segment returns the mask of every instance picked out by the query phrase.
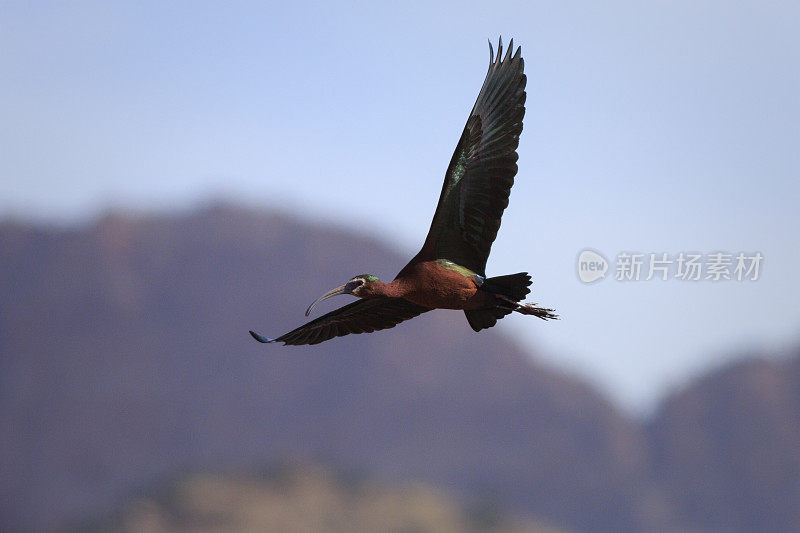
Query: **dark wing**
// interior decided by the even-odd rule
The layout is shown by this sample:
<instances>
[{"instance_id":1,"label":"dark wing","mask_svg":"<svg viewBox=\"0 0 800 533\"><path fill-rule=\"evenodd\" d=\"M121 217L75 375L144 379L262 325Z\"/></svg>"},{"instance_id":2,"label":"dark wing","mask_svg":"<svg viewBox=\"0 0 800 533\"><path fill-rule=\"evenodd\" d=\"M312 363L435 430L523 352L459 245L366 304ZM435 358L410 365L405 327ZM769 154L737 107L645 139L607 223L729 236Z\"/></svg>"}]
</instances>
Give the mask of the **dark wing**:
<instances>
[{"instance_id":1,"label":"dark wing","mask_svg":"<svg viewBox=\"0 0 800 533\"><path fill-rule=\"evenodd\" d=\"M403 321L417 316L431 309L417 305L401 298L379 298L377 299L362 299L328 313L306 324L275 339L271 339L250 331L251 335L257 340L264 343L275 342L282 342L286 345L294 345L317 344L335 337L342 336L352 333L356 334L391 328Z\"/></svg>"},{"instance_id":2,"label":"dark wing","mask_svg":"<svg viewBox=\"0 0 800 533\"><path fill-rule=\"evenodd\" d=\"M500 226L502 213L508 204L509 195L517 170L517 148L523 124L526 78L523 72L524 64L519 47L512 58L513 40L504 59L501 39L496 62L490 45L490 66L485 80L447 170L437 209L421 253L423 259L447 259L484 276L487 258Z\"/></svg>"}]
</instances>

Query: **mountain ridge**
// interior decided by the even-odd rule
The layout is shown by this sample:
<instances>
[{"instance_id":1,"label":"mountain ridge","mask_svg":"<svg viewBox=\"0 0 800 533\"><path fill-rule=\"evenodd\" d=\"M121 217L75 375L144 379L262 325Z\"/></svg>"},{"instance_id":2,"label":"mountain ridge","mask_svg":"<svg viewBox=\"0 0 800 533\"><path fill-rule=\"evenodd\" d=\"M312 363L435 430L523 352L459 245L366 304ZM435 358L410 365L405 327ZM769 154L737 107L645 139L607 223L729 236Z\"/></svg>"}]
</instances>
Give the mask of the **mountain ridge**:
<instances>
[{"instance_id":1,"label":"mountain ridge","mask_svg":"<svg viewBox=\"0 0 800 533\"><path fill-rule=\"evenodd\" d=\"M585 382L542 365L497 330L474 335L460 313L434 312L376 334L349 336L309 349L260 346L248 338L247 329L281 332L302 323L302 314L289 311L317 297L320 287L366 269L391 277L403 260L377 240L283 216L219 205L178 215L108 216L78 228L54 229L9 222L0 223L0 411L2 415L0 496L9 504L0 521L9 527L41 528L104 509L132 487L182 465L245 465L299 455L328 464L351 465L395 480L425 480L452 493L502 502L509 510L539 516L556 525L580 531L639 531L721 523L734 528L749 522L723 504L716 520L706 521L679 495L685 486L665 475L680 458L666 443L664 424L688 416L686 408L660 411L643 426L619 411L606 397ZM781 457L792 458L784 445Z\"/></svg>"}]
</instances>

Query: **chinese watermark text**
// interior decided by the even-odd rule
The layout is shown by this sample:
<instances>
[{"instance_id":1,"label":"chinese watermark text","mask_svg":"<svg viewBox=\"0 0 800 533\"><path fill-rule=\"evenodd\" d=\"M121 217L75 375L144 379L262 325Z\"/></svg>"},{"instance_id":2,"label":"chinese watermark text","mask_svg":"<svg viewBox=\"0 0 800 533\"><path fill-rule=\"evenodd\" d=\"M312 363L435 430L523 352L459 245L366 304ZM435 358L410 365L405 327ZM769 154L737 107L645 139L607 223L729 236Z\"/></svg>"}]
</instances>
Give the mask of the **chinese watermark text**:
<instances>
[{"instance_id":1,"label":"chinese watermark text","mask_svg":"<svg viewBox=\"0 0 800 533\"><path fill-rule=\"evenodd\" d=\"M593 250L583 250L578 257L578 278L585 283L591 283L605 278L607 270L612 270L615 281L649 281L654 280L667 281L672 279L682 281L710 281L714 282L731 281L758 281L764 256L759 252L743 252L733 253L718 251L709 253L691 252L680 252L671 254L665 252L653 253L621 252L616 255L613 269L602 254Z\"/></svg>"}]
</instances>

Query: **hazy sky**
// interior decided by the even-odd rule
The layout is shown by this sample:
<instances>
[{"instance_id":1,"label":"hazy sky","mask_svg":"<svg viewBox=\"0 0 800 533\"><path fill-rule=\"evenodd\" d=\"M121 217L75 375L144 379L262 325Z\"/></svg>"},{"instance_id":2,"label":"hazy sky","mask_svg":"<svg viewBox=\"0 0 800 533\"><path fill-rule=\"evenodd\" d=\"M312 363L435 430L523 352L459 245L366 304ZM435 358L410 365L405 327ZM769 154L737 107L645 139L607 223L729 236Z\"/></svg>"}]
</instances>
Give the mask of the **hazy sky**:
<instances>
[{"instance_id":1,"label":"hazy sky","mask_svg":"<svg viewBox=\"0 0 800 533\"><path fill-rule=\"evenodd\" d=\"M488 267L490 276L526 270L533 272L535 301L557 308L564 320L547 324L524 316L505 319L498 328L534 348L549 364L577 372L603 387L625 407L642 412L689 375L755 348L776 350L800 341L800 254L797 247L800 194L800 8L795 2L685 2L419 3L308 4L220 3L2 2L0 19L0 215L64 221L82 220L112 206L175 208L220 195L357 228L393 241L399 250L412 254L425 238L446 167L489 64L487 39L511 38L522 45L528 79L526 113L517 180ZM615 281L613 260L622 251L676 255L681 252L760 252L764 257L758 282ZM576 256L586 247L602 252L613 263L605 281L582 285L576 274Z\"/></svg>"}]
</instances>

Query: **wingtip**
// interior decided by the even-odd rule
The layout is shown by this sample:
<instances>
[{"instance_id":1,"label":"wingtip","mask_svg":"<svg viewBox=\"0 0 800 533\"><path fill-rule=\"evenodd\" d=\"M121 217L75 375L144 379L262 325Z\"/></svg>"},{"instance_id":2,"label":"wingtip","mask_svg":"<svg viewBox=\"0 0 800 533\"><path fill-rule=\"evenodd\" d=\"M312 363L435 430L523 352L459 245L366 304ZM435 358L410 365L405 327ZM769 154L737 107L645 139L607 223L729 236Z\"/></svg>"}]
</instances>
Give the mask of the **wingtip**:
<instances>
[{"instance_id":1,"label":"wingtip","mask_svg":"<svg viewBox=\"0 0 800 533\"><path fill-rule=\"evenodd\" d=\"M254 332L254 331L250 330L249 332L252 337L257 341L261 343L272 343L276 342L276 339L273 339L266 337Z\"/></svg>"},{"instance_id":2,"label":"wingtip","mask_svg":"<svg viewBox=\"0 0 800 533\"><path fill-rule=\"evenodd\" d=\"M490 39L488 39L490 51L490 64L495 63L495 59L499 64L508 60L512 61L520 58L521 54L521 46L517 46L516 51L514 48L514 40L511 39L507 48L505 58L503 54L503 47L502 36L500 36L498 45L497 56L494 55L494 51L492 43Z\"/></svg>"},{"instance_id":3,"label":"wingtip","mask_svg":"<svg viewBox=\"0 0 800 533\"><path fill-rule=\"evenodd\" d=\"M499 36L499 42L497 56L498 63L502 61L503 55L503 51L502 36Z\"/></svg>"}]
</instances>

